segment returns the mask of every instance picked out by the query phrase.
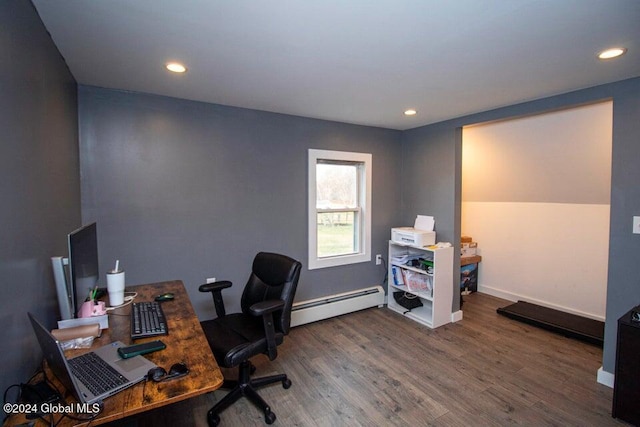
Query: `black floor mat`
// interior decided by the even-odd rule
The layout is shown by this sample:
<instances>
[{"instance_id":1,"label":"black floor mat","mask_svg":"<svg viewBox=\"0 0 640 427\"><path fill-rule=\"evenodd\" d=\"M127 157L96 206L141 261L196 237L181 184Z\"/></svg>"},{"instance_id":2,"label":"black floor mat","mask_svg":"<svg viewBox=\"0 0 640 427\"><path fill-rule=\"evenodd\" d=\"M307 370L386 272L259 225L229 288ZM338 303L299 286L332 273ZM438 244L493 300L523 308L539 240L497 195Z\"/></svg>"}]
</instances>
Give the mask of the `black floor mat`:
<instances>
[{"instance_id":1,"label":"black floor mat","mask_svg":"<svg viewBox=\"0 0 640 427\"><path fill-rule=\"evenodd\" d=\"M520 321L590 343L596 345L603 346L604 334L604 322L599 321L552 309L522 301L501 308L497 308L497 312L512 319Z\"/></svg>"}]
</instances>

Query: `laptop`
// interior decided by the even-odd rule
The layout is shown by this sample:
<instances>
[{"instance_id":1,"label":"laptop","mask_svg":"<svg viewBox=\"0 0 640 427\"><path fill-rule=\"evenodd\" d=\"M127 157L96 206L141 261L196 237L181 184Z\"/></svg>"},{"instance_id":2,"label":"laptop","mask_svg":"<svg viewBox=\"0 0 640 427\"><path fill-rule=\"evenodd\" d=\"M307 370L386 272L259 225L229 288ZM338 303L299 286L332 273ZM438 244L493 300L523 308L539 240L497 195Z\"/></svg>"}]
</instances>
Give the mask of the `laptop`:
<instances>
[{"instance_id":1,"label":"laptop","mask_svg":"<svg viewBox=\"0 0 640 427\"><path fill-rule=\"evenodd\" d=\"M100 401L144 380L149 370L158 366L142 356L123 359L117 354L117 348L126 346L122 342L117 341L94 350L90 352L67 360L65 356L59 341L29 312L28 315L41 348L49 367L67 390L72 392L79 402L91 404Z\"/></svg>"}]
</instances>

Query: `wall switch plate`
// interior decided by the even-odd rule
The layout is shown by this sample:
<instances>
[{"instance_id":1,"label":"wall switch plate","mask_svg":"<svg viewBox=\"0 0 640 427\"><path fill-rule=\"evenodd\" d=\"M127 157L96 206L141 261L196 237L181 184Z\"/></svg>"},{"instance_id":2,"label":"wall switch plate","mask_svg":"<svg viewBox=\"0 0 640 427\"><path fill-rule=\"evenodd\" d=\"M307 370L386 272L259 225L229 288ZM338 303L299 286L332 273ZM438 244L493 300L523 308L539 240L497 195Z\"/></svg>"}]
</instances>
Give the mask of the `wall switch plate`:
<instances>
[{"instance_id":1,"label":"wall switch plate","mask_svg":"<svg viewBox=\"0 0 640 427\"><path fill-rule=\"evenodd\" d=\"M210 278L207 278L206 281L207 284L216 282L216 278L214 277Z\"/></svg>"},{"instance_id":2,"label":"wall switch plate","mask_svg":"<svg viewBox=\"0 0 640 427\"><path fill-rule=\"evenodd\" d=\"M640 234L640 216L634 216L633 219L633 234Z\"/></svg>"},{"instance_id":3,"label":"wall switch plate","mask_svg":"<svg viewBox=\"0 0 640 427\"><path fill-rule=\"evenodd\" d=\"M376 257L376 265L381 265L382 261L381 254L377 254Z\"/></svg>"}]
</instances>

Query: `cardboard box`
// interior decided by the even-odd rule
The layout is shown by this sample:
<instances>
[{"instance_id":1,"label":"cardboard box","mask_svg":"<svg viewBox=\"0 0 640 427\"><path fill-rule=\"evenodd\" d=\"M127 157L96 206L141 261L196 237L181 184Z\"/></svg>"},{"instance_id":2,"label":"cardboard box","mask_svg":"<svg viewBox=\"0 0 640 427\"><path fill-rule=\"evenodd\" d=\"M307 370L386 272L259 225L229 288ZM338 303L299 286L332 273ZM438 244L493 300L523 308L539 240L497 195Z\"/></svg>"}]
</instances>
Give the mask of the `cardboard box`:
<instances>
[{"instance_id":1,"label":"cardboard box","mask_svg":"<svg viewBox=\"0 0 640 427\"><path fill-rule=\"evenodd\" d=\"M473 256L477 255L477 242L470 242L466 243L462 243L461 246L461 256L464 257Z\"/></svg>"},{"instance_id":2,"label":"cardboard box","mask_svg":"<svg viewBox=\"0 0 640 427\"><path fill-rule=\"evenodd\" d=\"M461 236L461 243L468 243L472 242L472 237L466 236Z\"/></svg>"}]
</instances>

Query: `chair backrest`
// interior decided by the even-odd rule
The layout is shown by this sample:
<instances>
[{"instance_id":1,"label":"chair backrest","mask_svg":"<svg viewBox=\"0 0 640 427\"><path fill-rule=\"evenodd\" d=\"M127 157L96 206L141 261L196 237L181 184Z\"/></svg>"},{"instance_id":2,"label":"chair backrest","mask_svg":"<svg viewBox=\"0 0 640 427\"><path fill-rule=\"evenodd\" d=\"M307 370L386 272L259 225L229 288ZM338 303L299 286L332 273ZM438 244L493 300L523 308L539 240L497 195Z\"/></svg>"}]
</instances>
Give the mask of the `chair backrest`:
<instances>
[{"instance_id":1,"label":"chair backrest","mask_svg":"<svg viewBox=\"0 0 640 427\"><path fill-rule=\"evenodd\" d=\"M287 256L273 253L259 252L254 259L251 275L244 289L241 300L241 308L244 313L248 313L249 307L258 302L274 299L282 299L285 304L283 310L275 312L273 315L275 330L285 334L289 333L292 306L301 270L301 263Z\"/></svg>"}]
</instances>

